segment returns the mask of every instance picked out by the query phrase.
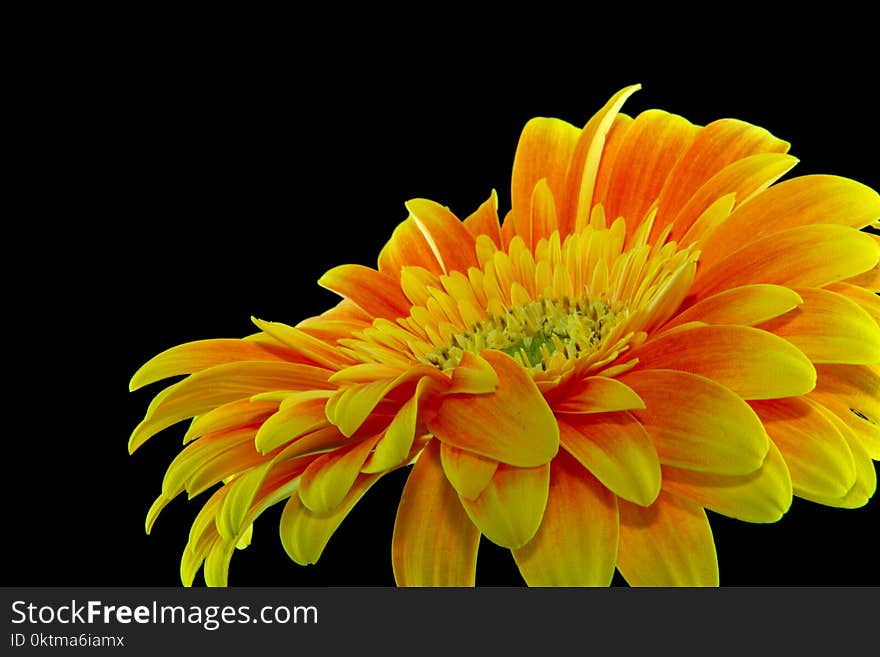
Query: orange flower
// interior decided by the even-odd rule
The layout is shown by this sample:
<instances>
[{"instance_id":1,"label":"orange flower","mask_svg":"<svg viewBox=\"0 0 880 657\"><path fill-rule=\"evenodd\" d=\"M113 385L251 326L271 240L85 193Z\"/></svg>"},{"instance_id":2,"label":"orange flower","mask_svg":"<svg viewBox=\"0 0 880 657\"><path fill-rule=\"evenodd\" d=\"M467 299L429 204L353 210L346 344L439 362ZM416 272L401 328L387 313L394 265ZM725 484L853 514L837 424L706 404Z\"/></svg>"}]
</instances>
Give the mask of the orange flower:
<instances>
[{"instance_id":1,"label":"orange flower","mask_svg":"<svg viewBox=\"0 0 880 657\"><path fill-rule=\"evenodd\" d=\"M618 112L637 86L617 93L581 130L556 119L532 119L522 133L513 166L511 210L500 223L495 194L463 222L435 202L417 199L380 254L377 269L350 264L331 269L318 283L344 297L336 307L295 327L254 319L261 332L240 340L207 340L180 345L153 358L132 378L132 389L181 373L190 375L158 394L131 438L131 451L165 427L191 418L184 449L167 470L161 494L148 515L147 529L172 497L215 489L194 523L180 566L183 582L190 585L203 562L207 584L224 585L233 549L247 545L254 520L269 506L286 500L280 526L284 548L297 564L314 563L347 513L383 474L414 463L399 505L392 543L392 565L399 585L473 585L480 534L511 550L522 575L531 585L607 585L616 569L633 585L717 585L718 566L706 509L751 522L775 522L787 511L793 494L822 504L850 508L866 504L877 484L872 459L880 458L880 280L878 237L858 230L880 218L880 195L859 183L834 176L807 176L772 185L796 164L785 142L750 124L724 119L702 127L656 109L631 118Z\"/></svg>"}]
</instances>

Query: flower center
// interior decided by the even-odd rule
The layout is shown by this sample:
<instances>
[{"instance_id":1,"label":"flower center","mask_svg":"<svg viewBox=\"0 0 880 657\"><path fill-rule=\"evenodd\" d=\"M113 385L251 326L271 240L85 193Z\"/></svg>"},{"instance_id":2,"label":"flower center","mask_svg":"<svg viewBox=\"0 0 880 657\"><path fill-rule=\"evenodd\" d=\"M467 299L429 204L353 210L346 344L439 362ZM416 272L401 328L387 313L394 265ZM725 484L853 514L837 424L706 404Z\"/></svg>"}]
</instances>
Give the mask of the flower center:
<instances>
[{"instance_id":1,"label":"flower center","mask_svg":"<svg viewBox=\"0 0 880 657\"><path fill-rule=\"evenodd\" d=\"M626 314L621 309L613 310L605 301L584 299L573 301L564 297L558 300L546 299L512 307L501 315L494 315L473 325L469 330L453 335L449 344L429 354L426 358L427 362L443 369L457 366L466 350L478 354L484 349L489 348L505 352L526 367L546 370L559 355L568 360L594 353Z\"/></svg>"}]
</instances>

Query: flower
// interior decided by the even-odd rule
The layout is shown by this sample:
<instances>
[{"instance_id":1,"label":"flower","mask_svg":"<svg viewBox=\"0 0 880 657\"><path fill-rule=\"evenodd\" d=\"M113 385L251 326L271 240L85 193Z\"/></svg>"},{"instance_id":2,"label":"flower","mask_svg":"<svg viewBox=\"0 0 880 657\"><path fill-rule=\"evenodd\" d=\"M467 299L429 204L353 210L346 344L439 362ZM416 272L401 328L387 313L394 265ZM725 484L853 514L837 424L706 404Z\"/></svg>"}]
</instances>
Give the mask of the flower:
<instances>
[{"instance_id":1,"label":"flower","mask_svg":"<svg viewBox=\"0 0 880 657\"><path fill-rule=\"evenodd\" d=\"M147 531L167 502L186 490L190 498L217 486L194 521L181 563L182 581L189 586L202 564L208 585L225 585L232 552L248 544L254 520L269 506L285 501L279 529L286 552L299 564L314 563L345 516L376 481L390 471L412 465L399 505L392 540L392 566L399 585L473 585L480 534L510 550L529 585L608 585L616 567L632 585L717 585L718 565L706 509L749 522L777 522L794 495L822 504L850 509L866 504L877 486L872 460L880 455L880 239L859 229L879 223L880 195L858 182L833 176L803 176L773 184L795 165L787 143L756 126L727 118L702 127L655 109L631 118L619 112L637 86L621 90L581 129L556 119L534 118L524 128L513 164L510 211L501 223L495 194L462 222L444 205L416 198L379 256L377 269L348 264L329 270L318 283L343 297L338 306L293 326L254 319L259 332L246 338L197 341L175 347L148 361L132 378L132 389L172 376L189 375L158 393L129 441L132 451L163 428L191 418L184 449L168 468L160 495L147 516Z\"/></svg>"}]
</instances>

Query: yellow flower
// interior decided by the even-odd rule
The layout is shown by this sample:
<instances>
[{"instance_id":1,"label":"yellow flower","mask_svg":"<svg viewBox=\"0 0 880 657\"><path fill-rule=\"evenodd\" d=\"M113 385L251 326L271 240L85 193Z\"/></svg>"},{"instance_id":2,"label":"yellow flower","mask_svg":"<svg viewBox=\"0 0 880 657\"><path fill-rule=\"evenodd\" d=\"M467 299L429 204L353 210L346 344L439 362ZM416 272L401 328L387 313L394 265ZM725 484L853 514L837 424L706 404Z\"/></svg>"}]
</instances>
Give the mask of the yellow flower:
<instances>
[{"instance_id":1,"label":"yellow flower","mask_svg":"<svg viewBox=\"0 0 880 657\"><path fill-rule=\"evenodd\" d=\"M495 193L463 222L438 203L417 198L379 256L377 269L348 264L329 270L318 283L344 298L335 308L295 326L254 320L260 332L240 340L205 340L177 346L155 357L134 375L132 389L175 375L190 375L159 393L130 439L131 451L165 427L191 418L184 449L169 467L146 528L170 500L184 491L191 497L217 486L194 522L180 572L188 586L203 563L207 584L224 586L233 549L247 545L254 520L269 506L285 501L279 532L286 551L297 564L314 563L347 513L384 473L413 464L397 512L390 556L399 585L473 585L480 534L511 550L524 579L531 585L608 585L616 567L632 585L717 585L718 563L705 509L750 522L775 522L788 510L793 494L821 504L849 508L865 505L877 486L872 459L880 458L880 271L880 240L858 229L878 222L880 195L851 179L810 175L773 184L796 164L785 143L757 126L723 119L702 127L657 109L630 118L619 111L636 86L618 92L581 130L560 120L540 118L528 122L519 141L512 174L512 209L500 223Z\"/></svg>"}]
</instances>

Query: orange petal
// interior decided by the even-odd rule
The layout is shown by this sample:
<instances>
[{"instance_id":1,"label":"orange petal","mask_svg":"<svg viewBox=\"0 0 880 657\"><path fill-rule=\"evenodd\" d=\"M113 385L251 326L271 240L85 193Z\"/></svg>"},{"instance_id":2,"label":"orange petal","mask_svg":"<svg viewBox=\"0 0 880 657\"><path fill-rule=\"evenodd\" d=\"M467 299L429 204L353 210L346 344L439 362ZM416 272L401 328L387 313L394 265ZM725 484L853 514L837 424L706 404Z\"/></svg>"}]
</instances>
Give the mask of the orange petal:
<instances>
[{"instance_id":1,"label":"orange petal","mask_svg":"<svg viewBox=\"0 0 880 657\"><path fill-rule=\"evenodd\" d=\"M835 283L826 289L837 293L855 302L864 310L880 325L880 296L862 287L845 283Z\"/></svg>"},{"instance_id":2,"label":"orange petal","mask_svg":"<svg viewBox=\"0 0 880 657\"><path fill-rule=\"evenodd\" d=\"M815 363L832 363L863 364L880 363L880 327L869 314L853 301L836 293L820 289L799 289L798 292L804 301L799 307L784 315L765 323L759 327L786 339L797 347Z\"/></svg>"},{"instance_id":3,"label":"orange petal","mask_svg":"<svg viewBox=\"0 0 880 657\"><path fill-rule=\"evenodd\" d=\"M265 454L312 431L328 426L328 421L325 414L325 407L330 391L310 391L302 395L295 395L299 398L293 403L286 405L265 421L256 433L255 444L258 451Z\"/></svg>"},{"instance_id":4,"label":"orange petal","mask_svg":"<svg viewBox=\"0 0 880 657\"><path fill-rule=\"evenodd\" d=\"M880 217L880 195L869 187L850 179L827 175L811 175L791 179L772 187L736 209L730 216L701 246L701 259L709 268L730 253L761 237L774 234L786 229L813 224L839 224L859 229Z\"/></svg>"},{"instance_id":5,"label":"orange petal","mask_svg":"<svg viewBox=\"0 0 880 657\"><path fill-rule=\"evenodd\" d=\"M563 396L552 404L555 413L592 413L618 411L645 408L645 403L630 387L618 380L599 376L593 376L577 381L560 392Z\"/></svg>"},{"instance_id":6,"label":"orange petal","mask_svg":"<svg viewBox=\"0 0 880 657\"><path fill-rule=\"evenodd\" d=\"M631 412L643 426L652 440L662 464L700 471L731 475L751 473L761 466L769 448L767 435L759 419L742 398L720 384L701 376L673 370L641 370L625 374L621 379L636 391L645 402L647 408Z\"/></svg>"},{"instance_id":7,"label":"orange petal","mask_svg":"<svg viewBox=\"0 0 880 657\"><path fill-rule=\"evenodd\" d=\"M778 153L762 153L743 158L728 165L719 171L702 185L690 198L674 219L670 239L679 241L684 245L691 243L682 237L687 235L696 220L718 199L729 194L734 194L737 205L741 205L754 195L761 192L796 165L798 160L790 155Z\"/></svg>"},{"instance_id":8,"label":"orange petal","mask_svg":"<svg viewBox=\"0 0 880 657\"><path fill-rule=\"evenodd\" d=\"M498 462L478 455L472 452L463 450L441 443L441 460L444 471L450 483L461 496L468 499L476 499L490 483L498 467Z\"/></svg>"},{"instance_id":9,"label":"orange petal","mask_svg":"<svg viewBox=\"0 0 880 657\"><path fill-rule=\"evenodd\" d=\"M699 299L732 287L757 283L770 283L792 287L821 287L856 275L873 267L880 257L880 246L867 234L848 227L828 224L803 226L786 230L752 242L707 269L701 268L692 293Z\"/></svg>"},{"instance_id":10,"label":"orange petal","mask_svg":"<svg viewBox=\"0 0 880 657\"><path fill-rule=\"evenodd\" d=\"M612 171L618 155L620 148L625 140L628 131L633 122L633 118L620 112L615 117L611 127L607 135L596 179L594 190L594 206L603 204L609 186L612 180Z\"/></svg>"},{"instance_id":11,"label":"orange petal","mask_svg":"<svg viewBox=\"0 0 880 657\"><path fill-rule=\"evenodd\" d=\"M475 239L461 222L448 208L426 199L414 199L407 202L406 206L415 222L423 234L441 266L444 273L455 271L467 272L469 267L478 265L475 253Z\"/></svg>"},{"instance_id":12,"label":"orange petal","mask_svg":"<svg viewBox=\"0 0 880 657\"><path fill-rule=\"evenodd\" d=\"M486 235L492 240L497 248L501 248L501 230L500 222L497 210L498 206L498 199L497 194L494 189L488 200L483 203L479 208L462 222L475 239L480 235Z\"/></svg>"},{"instance_id":13,"label":"orange petal","mask_svg":"<svg viewBox=\"0 0 880 657\"><path fill-rule=\"evenodd\" d=\"M148 439L163 429L185 419L204 413L226 403L243 399L258 393L273 390L293 390L330 388L327 379L330 372L324 369L296 363L250 361L218 365L196 373L159 393L150 405L145 418L135 429L129 441L129 450L133 452Z\"/></svg>"},{"instance_id":14,"label":"orange petal","mask_svg":"<svg viewBox=\"0 0 880 657\"><path fill-rule=\"evenodd\" d=\"M416 223L410 216L395 228L391 238L381 250L378 260L378 270L395 278L399 276L400 271L407 266L416 266L421 267L435 274L442 274L443 270L428 242Z\"/></svg>"},{"instance_id":15,"label":"orange petal","mask_svg":"<svg viewBox=\"0 0 880 657\"><path fill-rule=\"evenodd\" d=\"M520 137L514 159L511 186L512 215L517 234L525 238L531 234L530 225L531 205L535 186L540 180L545 179L550 190L558 199L565 189L566 170L581 131L573 125L557 119L547 118L533 118L526 123Z\"/></svg>"},{"instance_id":16,"label":"orange petal","mask_svg":"<svg viewBox=\"0 0 880 657\"><path fill-rule=\"evenodd\" d=\"M789 312L801 304L803 300L795 291L783 286L763 284L755 284L728 289L703 299L676 316L662 328L666 329L692 322L700 322L708 324L734 324L752 326L769 320Z\"/></svg>"},{"instance_id":17,"label":"orange petal","mask_svg":"<svg viewBox=\"0 0 880 657\"><path fill-rule=\"evenodd\" d=\"M346 367L354 362L350 357L342 353L331 344L312 336L300 329L281 323L265 321L252 317L253 323L266 333L282 343L290 347L297 354L311 361L315 364L336 370Z\"/></svg>"},{"instance_id":18,"label":"orange petal","mask_svg":"<svg viewBox=\"0 0 880 657\"><path fill-rule=\"evenodd\" d=\"M332 512L320 514L313 512L303 505L297 492L293 493L284 508L280 522L280 535L285 550L293 561L301 565L308 565L317 562L331 536L366 491L379 479L381 475L361 475L344 500Z\"/></svg>"},{"instance_id":19,"label":"orange petal","mask_svg":"<svg viewBox=\"0 0 880 657\"><path fill-rule=\"evenodd\" d=\"M520 468L500 464L489 485L476 500L460 497L460 501L471 520L488 539L503 547L514 549L526 544L535 534L542 520L548 498L550 463L534 468Z\"/></svg>"},{"instance_id":20,"label":"orange petal","mask_svg":"<svg viewBox=\"0 0 880 657\"><path fill-rule=\"evenodd\" d=\"M771 438L782 454L790 473L795 494L809 498L813 496L837 498L844 496L855 483L856 474L853 456L843 436L818 408L818 404L802 398L791 398L751 403L759 416Z\"/></svg>"},{"instance_id":21,"label":"orange petal","mask_svg":"<svg viewBox=\"0 0 880 657\"><path fill-rule=\"evenodd\" d=\"M361 468L374 446L378 437L374 437L359 442L349 447L325 454L314 460L303 472L299 488L300 501L312 512L322 514L332 512L344 499L357 479Z\"/></svg>"},{"instance_id":22,"label":"orange petal","mask_svg":"<svg viewBox=\"0 0 880 657\"><path fill-rule=\"evenodd\" d=\"M809 394L809 398L821 404L836 415L853 431L856 438L873 459L880 459L880 368L861 365L817 365L818 379L816 389Z\"/></svg>"},{"instance_id":23,"label":"orange petal","mask_svg":"<svg viewBox=\"0 0 880 657\"><path fill-rule=\"evenodd\" d=\"M197 417L193 420L184 437L185 443L207 434L254 424L259 424L272 415L278 410L278 402L253 402L249 398L225 404Z\"/></svg>"},{"instance_id":24,"label":"orange petal","mask_svg":"<svg viewBox=\"0 0 880 657\"><path fill-rule=\"evenodd\" d=\"M471 352L464 352L459 363L453 371L451 386L447 392L451 393L462 393L477 394L494 392L499 384L498 375L489 363L484 358Z\"/></svg>"},{"instance_id":25,"label":"orange petal","mask_svg":"<svg viewBox=\"0 0 880 657\"><path fill-rule=\"evenodd\" d=\"M632 85L618 92L587 122L578 139L571 157L565 185L566 197L560 197L558 222L560 234L563 238L575 229L579 229L588 224L593 205L593 200L596 180L606 138L618 113L627 99L642 86Z\"/></svg>"},{"instance_id":26,"label":"orange petal","mask_svg":"<svg viewBox=\"0 0 880 657\"><path fill-rule=\"evenodd\" d=\"M770 441L768 454L761 468L750 475L728 476L697 472L664 466L663 471L663 487L666 491L689 498L713 511L748 522L769 523L778 521L790 506L792 498L792 484L788 469L778 448Z\"/></svg>"},{"instance_id":27,"label":"orange petal","mask_svg":"<svg viewBox=\"0 0 880 657\"><path fill-rule=\"evenodd\" d=\"M392 541L392 565L397 586L474 586L476 563L480 533L463 509L455 491L446 479L440 464L439 441L431 441L421 454L407 480L397 511Z\"/></svg>"},{"instance_id":28,"label":"orange petal","mask_svg":"<svg viewBox=\"0 0 880 657\"><path fill-rule=\"evenodd\" d=\"M281 349L276 349L250 341L235 339L213 339L191 342L173 347L157 355L142 366L133 376L128 388L133 391L151 383L170 377L197 372L217 365L241 361L279 361L290 360L292 354L287 354Z\"/></svg>"},{"instance_id":29,"label":"orange petal","mask_svg":"<svg viewBox=\"0 0 880 657\"><path fill-rule=\"evenodd\" d=\"M592 416L569 416L559 422L562 446L600 481L617 495L641 505L652 504L661 487L661 469L656 450L644 428L633 416L625 412L599 414Z\"/></svg>"},{"instance_id":30,"label":"orange petal","mask_svg":"<svg viewBox=\"0 0 880 657\"><path fill-rule=\"evenodd\" d=\"M361 265L348 264L336 267L328 271L318 280L318 284L357 304L363 311L374 317L383 317L391 320L408 315L411 306L400 288L399 282L389 275Z\"/></svg>"},{"instance_id":31,"label":"orange petal","mask_svg":"<svg viewBox=\"0 0 880 657\"><path fill-rule=\"evenodd\" d=\"M558 452L559 432L554 416L529 374L512 358L499 351L485 350L482 354L498 375L499 383L494 393L474 395L449 395L444 398L435 418L428 422L428 429L444 443L508 464L523 467L534 467L548 462Z\"/></svg>"},{"instance_id":32,"label":"orange petal","mask_svg":"<svg viewBox=\"0 0 880 657\"><path fill-rule=\"evenodd\" d=\"M603 204L607 216L612 219L622 216L626 219L628 228L634 227L640 223L651 205L656 201L667 177L683 153L689 148L700 129L682 117L655 109L640 113L629 127L617 154L609 186Z\"/></svg>"},{"instance_id":33,"label":"orange petal","mask_svg":"<svg viewBox=\"0 0 880 657\"><path fill-rule=\"evenodd\" d=\"M620 501L620 543L617 566L623 576L631 586L669 587L674 586L717 586L719 582L717 558L712 531L703 508L692 501L672 495L664 491L650 507L643 507Z\"/></svg>"},{"instance_id":34,"label":"orange petal","mask_svg":"<svg viewBox=\"0 0 880 657\"><path fill-rule=\"evenodd\" d=\"M749 327L722 325L713 326L691 325L662 334L633 353L638 358L640 369L672 369L686 371L709 378L729 388L744 399L761 399L801 395L812 390L816 381L816 374L812 364L800 351L783 339L761 330Z\"/></svg>"},{"instance_id":35,"label":"orange petal","mask_svg":"<svg viewBox=\"0 0 880 657\"><path fill-rule=\"evenodd\" d=\"M674 219L692 196L713 176L727 166L737 160L760 153L786 153L790 145L776 138L764 129L733 119L722 119L706 125L697 135L690 147L682 156L666 180L659 197L658 223L654 227L652 238L656 237L670 221Z\"/></svg>"},{"instance_id":36,"label":"orange petal","mask_svg":"<svg viewBox=\"0 0 880 657\"><path fill-rule=\"evenodd\" d=\"M529 224L526 233L521 235L528 249L533 252L540 240L549 238L557 228L558 224L556 202L554 195L549 186L546 179L542 179L535 185L531 200Z\"/></svg>"},{"instance_id":37,"label":"orange petal","mask_svg":"<svg viewBox=\"0 0 880 657\"><path fill-rule=\"evenodd\" d=\"M551 463L549 495L541 524L533 538L524 546L512 552L521 573L529 586L608 586L613 576L618 547L618 524L617 501L614 495L589 474L570 456L562 454Z\"/></svg>"}]
</instances>

